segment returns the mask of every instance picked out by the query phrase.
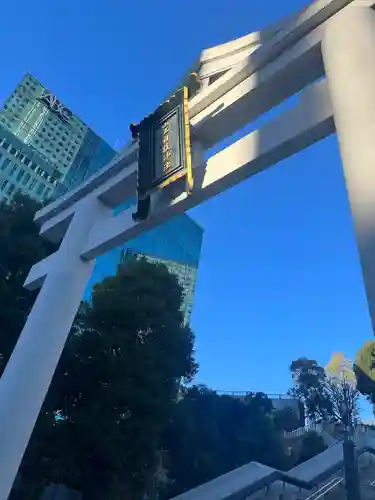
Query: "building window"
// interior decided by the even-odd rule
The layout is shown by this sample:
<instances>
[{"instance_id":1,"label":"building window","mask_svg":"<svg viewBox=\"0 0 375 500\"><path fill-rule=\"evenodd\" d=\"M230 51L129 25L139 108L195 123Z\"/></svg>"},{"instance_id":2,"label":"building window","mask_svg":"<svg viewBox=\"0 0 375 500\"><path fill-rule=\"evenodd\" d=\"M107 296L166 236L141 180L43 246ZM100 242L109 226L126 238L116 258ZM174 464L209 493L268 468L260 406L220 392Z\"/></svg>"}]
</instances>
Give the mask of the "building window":
<instances>
[{"instance_id":1,"label":"building window","mask_svg":"<svg viewBox=\"0 0 375 500\"><path fill-rule=\"evenodd\" d=\"M14 164L11 169L9 173L9 176L13 176L14 174L17 170L18 166L15 164Z\"/></svg>"},{"instance_id":2,"label":"building window","mask_svg":"<svg viewBox=\"0 0 375 500\"><path fill-rule=\"evenodd\" d=\"M43 191L45 186L44 183L39 183L38 188L37 186L36 193L39 195L41 195Z\"/></svg>"},{"instance_id":3,"label":"building window","mask_svg":"<svg viewBox=\"0 0 375 500\"><path fill-rule=\"evenodd\" d=\"M25 186L28 182L30 180L31 174L29 173L27 173L23 180L22 184Z\"/></svg>"},{"instance_id":4,"label":"building window","mask_svg":"<svg viewBox=\"0 0 375 500\"><path fill-rule=\"evenodd\" d=\"M16 178L17 182L21 181L21 180L25 173L25 170L23 169L21 169L18 174Z\"/></svg>"},{"instance_id":5,"label":"building window","mask_svg":"<svg viewBox=\"0 0 375 500\"><path fill-rule=\"evenodd\" d=\"M7 169L10 163L10 161L7 157L2 164L1 166L1 170L4 171Z\"/></svg>"},{"instance_id":6,"label":"building window","mask_svg":"<svg viewBox=\"0 0 375 500\"><path fill-rule=\"evenodd\" d=\"M0 190L2 191L6 188L8 184L8 180L4 179L2 181L1 179L0 186Z\"/></svg>"},{"instance_id":7,"label":"building window","mask_svg":"<svg viewBox=\"0 0 375 500\"><path fill-rule=\"evenodd\" d=\"M7 191L8 195L11 195L14 191L15 189L15 185L11 183L10 182L9 187Z\"/></svg>"},{"instance_id":8,"label":"building window","mask_svg":"<svg viewBox=\"0 0 375 500\"><path fill-rule=\"evenodd\" d=\"M33 179L30 184L29 189L32 190L35 186L37 182L36 179Z\"/></svg>"}]
</instances>

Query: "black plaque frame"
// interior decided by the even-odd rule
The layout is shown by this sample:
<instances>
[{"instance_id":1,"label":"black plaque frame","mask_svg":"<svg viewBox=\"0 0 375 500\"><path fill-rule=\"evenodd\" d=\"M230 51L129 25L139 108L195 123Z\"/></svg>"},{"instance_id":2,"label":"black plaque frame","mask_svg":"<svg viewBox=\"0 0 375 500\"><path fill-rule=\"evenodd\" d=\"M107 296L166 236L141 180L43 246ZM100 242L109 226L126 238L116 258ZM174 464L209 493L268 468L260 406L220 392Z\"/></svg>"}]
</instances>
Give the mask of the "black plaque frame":
<instances>
[{"instance_id":1,"label":"black plaque frame","mask_svg":"<svg viewBox=\"0 0 375 500\"><path fill-rule=\"evenodd\" d=\"M157 189L162 188L185 176L186 177L187 191L190 192L193 186L191 155L190 130L188 112L188 91L187 87L183 87L176 92L169 100L165 102L153 113L144 119L138 126L139 149L138 164L138 200L144 199ZM179 153L177 161L172 165L168 172L164 172L162 176L157 176L156 167L155 147L156 143L156 133L173 115L177 115L178 140L179 144Z\"/></svg>"}]
</instances>

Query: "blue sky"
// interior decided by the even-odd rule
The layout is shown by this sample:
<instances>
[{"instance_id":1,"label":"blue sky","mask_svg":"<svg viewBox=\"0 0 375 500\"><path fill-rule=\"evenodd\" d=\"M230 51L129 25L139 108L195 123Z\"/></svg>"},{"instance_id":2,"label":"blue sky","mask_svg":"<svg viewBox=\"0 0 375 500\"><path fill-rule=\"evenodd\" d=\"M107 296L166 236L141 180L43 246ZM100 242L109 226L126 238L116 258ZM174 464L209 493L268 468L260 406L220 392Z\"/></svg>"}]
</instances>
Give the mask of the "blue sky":
<instances>
[{"instance_id":1,"label":"blue sky","mask_svg":"<svg viewBox=\"0 0 375 500\"><path fill-rule=\"evenodd\" d=\"M190 214L206 229L197 289L193 325L197 338L197 356L201 367L197 380L220 390L261 390L274 393L286 391L290 385L289 364L295 357L306 356L325 364L335 350L352 357L363 342L372 335L336 139L331 137L193 210ZM128 137L128 124L141 119L158 105L203 49L254 31L304 6L304 0L290 0L286 2L237 0L230 2L219 0L161 1L89 0L18 0L3 4L0 42L2 56L0 88L0 102L4 100L27 70L35 75L112 146L121 146Z\"/></svg>"}]
</instances>

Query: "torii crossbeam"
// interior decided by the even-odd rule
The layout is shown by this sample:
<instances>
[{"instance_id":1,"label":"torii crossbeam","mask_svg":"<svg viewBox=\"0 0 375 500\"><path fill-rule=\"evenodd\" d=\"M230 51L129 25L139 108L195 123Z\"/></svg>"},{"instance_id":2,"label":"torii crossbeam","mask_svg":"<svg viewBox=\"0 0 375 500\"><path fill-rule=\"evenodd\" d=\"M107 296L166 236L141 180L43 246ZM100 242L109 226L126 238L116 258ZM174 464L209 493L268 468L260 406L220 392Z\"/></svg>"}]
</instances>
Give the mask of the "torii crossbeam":
<instances>
[{"instance_id":1,"label":"torii crossbeam","mask_svg":"<svg viewBox=\"0 0 375 500\"><path fill-rule=\"evenodd\" d=\"M375 0L317 0L300 13L273 27L204 51L192 70L200 74L201 86L199 93L190 99L188 107L192 140L192 158L195 186L189 195L178 182L160 191L154 199L151 214L145 221L134 222L131 209L115 217L112 209L137 191L138 143L131 143L104 169L89 179L84 184L37 212L35 219L40 225L42 236L61 243L57 252L33 266L24 286L30 289L41 288L38 296L0 381L0 500L7 499L22 458L97 257L175 215L189 209L336 131L338 138L372 324L375 326L375 14L372 8ZM300 90L303 90L295 107L277 117L262 128L249 134L205 161L205 151Z\"/></svg>"}]
</instances>

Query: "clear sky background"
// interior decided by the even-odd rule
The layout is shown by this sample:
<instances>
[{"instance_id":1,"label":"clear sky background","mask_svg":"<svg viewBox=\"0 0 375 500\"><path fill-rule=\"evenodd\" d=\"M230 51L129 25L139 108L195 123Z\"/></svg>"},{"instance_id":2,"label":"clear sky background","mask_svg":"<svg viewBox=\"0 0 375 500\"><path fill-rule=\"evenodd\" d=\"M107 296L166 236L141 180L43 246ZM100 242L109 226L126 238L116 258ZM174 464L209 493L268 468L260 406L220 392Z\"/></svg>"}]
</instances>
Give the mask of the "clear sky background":
<instances>
[{"instance_id":1,"label":"clear sky background","mask_svg":"<svg viewBox=\"0 0 375 500\"><path fill-rule=\"evenodd\" d=\"M197 356L201 370L196 380L219 390L261 390L272 393L285 392L290 385L289 363L296 358L304 355L325 365L334 351L343 352L351 359L364 340L372 335L336 139L332 136L309 149L279 164L193 210L190 214L206 229L193 320L197 341ZM128 138L128 123L139 121L162 101L203 49L255 31L304 6L305 0L276 1L272 0L197 0L181 1L163 0L18 0L3 2L0 36L1 60L0 101L4 101L27 71L31 72L112 146L120 147Z\"/></svg>"}]
</instances>

